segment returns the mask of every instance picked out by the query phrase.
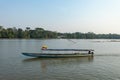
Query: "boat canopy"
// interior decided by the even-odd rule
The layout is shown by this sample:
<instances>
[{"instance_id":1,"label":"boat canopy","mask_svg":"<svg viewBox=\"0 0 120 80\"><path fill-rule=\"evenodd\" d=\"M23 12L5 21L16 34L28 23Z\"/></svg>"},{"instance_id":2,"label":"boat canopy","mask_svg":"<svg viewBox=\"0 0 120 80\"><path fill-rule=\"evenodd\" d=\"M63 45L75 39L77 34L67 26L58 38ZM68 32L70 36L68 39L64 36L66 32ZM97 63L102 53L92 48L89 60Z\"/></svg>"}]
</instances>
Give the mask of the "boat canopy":
<instances>
[{"instance_id":1,"label":"boat canopy","mask_svg":"<svg viewBox=\"0 0 120 80\"><path fill-rule=\"evenodd\" d=\"M91 49L44 49L46 50L42 50L45 51L95 51Z\"/></svg>"}]
</instances>

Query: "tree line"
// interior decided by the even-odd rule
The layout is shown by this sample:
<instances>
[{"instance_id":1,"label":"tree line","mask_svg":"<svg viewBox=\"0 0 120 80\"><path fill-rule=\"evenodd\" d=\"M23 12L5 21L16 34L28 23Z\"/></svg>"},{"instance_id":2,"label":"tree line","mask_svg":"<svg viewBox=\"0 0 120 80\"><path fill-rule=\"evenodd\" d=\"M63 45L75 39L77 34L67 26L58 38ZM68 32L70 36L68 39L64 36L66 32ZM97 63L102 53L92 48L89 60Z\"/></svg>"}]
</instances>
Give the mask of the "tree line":
<instances>
[{"instance_id":1,"label":"tree line","mask_svg":"<svg viewBox=\"0 0 120 80\"><path fill-rule=\"evenodd\" d=\"M54 38L54 39L58 38L69 39L120 39L120 35L118 34L110 34L112 33L106 34L96 34L92 32L83 33L79 32L71 33L62 33L54 31L45 30L42 28L40 28L30 29L30 27L26 27L26 29L18 28L15 27L11 28L5 28L2 26L0 26L0 37L1 39L5 38L10 39L50 39Z\"/></svg>"},{"instance_id":2,"label":"tree line","mask_svg":"<svg viewBox=\"0 0 120 80\"><path fill-rule=\"evenodd\" d=\"M46 38L46 39L49 38L57 38L57 32L56 32L45 30L42 28L40 28L30 29L30 27L26 27L26 29L24 30L21 28L15 28L17 27L9 28L5 28L1 26L0 27L0 38L6 38L10 39L14 38L18 39L16 38L21 39L33 39Z\"/></svg>"},{"instance_id":3,"label":"tree line","mask_svg":"<svg viewBox=\"0 0 120 80\"><path fill-rule=\"evenodd\" d=\"M106 34L96 34L92 32L84 33L78 32L74 32L76 33L64 33L65 37L65 38L74 39L120 39L120 35L118 34L110 34L112 33Z\"/></svg>"}]
</instances>

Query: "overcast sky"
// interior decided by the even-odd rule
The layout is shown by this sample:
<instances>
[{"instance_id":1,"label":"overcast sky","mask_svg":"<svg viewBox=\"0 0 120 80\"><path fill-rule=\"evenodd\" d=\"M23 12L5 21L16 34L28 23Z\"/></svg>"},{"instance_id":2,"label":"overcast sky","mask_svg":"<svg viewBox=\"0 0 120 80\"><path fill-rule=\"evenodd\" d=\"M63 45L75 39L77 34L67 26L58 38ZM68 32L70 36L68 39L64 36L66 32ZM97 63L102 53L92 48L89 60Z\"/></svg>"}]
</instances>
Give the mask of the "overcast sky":
<instances>
[{"instance_id":1,"label":"overcast sky","mask_svg":"<svg viewBox=\"0 0 120 80\"><path fill-rule=\"evenodd\" d=\"M0 0L0 25L6 27L4 28L11 27L17 27L25 29L25 27L31 27L31 29L34 29L36 27L41 27L45 29L54 31L63 32L86 32L105 33L116 33L120 34L120 0Z\"/></svg>"}]
</instances>

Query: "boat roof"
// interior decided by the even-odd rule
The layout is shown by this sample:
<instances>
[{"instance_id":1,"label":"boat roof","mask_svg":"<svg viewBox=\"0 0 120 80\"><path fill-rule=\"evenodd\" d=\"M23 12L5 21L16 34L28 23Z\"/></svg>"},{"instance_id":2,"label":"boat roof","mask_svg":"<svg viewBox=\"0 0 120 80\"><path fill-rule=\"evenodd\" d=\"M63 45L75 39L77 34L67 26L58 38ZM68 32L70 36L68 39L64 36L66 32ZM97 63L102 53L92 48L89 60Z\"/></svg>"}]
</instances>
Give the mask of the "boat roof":
<instances>
[{"instance_id":1,"label":"boat roof","mask_svg":"<svg viewBox=\"0 0 120 80\"><path fill-rule=\"evenodd\" d=\"M44 49L46 50L42 50L45 51L95 51L92 49Z\"/></svg>"}]
</instances>

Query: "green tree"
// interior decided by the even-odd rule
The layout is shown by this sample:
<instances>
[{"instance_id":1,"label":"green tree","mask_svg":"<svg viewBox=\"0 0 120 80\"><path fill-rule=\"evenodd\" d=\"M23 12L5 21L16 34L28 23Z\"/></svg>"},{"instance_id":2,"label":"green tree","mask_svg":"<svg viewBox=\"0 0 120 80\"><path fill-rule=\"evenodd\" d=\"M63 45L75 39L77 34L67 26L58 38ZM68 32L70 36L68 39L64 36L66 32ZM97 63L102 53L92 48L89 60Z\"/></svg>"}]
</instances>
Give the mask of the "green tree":
<instances>
[{"instance_id":1,"label":"green tree","mask_svg":"<svg viewBox=\"0 0 120 80\"><path fill-rule=\"evenodd\" d=\"M43 34L44 30L43 28L36 28L35 30L36 38L43 38Z\"/></svg>"},{"instance_id":2,"label":"green tree","mask_svg":"<svg viewBox=\"0 0 120 80\"><path fill-rule=\"evenodd\" d=\"M14 33L12 28L7 28L7 32L8 38L14 38Z\"/></svg>"},{"instance_id":3,"label":"green tree","mask_svg":"<svg viewBox=\"0 0 120 80\"><path fill-rule=\"evenodd\" d=\"M17 38L17 34L18 32L16 27L11 28L13 29L14 38Z\"/></svg>"},{"instance_id":4,"label":"green tree","mask_svg":"<svg viewBox=\"0 0 120 80\"><path fill-rule=\"evenodd\" d=\"M24 38L28 38L26 39L30 38L30 27L26 27L26 30L24 32Z\"/></svg>"},{"instance_id":5,"label":"green tree","mask_svg":"<svg viewBox=\"0 0 120 80\"><path fill-rule=\"evenodd\" d=\"M23 31L20 27L19 29L18 27L17 38L23 38Z\"/></svg>"},{"instance_id":6,"label":"green tree","mask_svg":"<svg viewBox=\"0 0 120 80\"><path fill-rule=\"evenodd\" d=\"M3 26L0 26L0 38L2 38L2 32Z\"/></svg>"},{"instance_id":7,"label":"green tree","mask_svg":"<svg viewBox=\"0 0 120 80\"><path fill-rule=\"evenodd\" d=\"M3 28L1 32L2 38L8 38L7 30Z\"/></svg>"}]
</instances>

